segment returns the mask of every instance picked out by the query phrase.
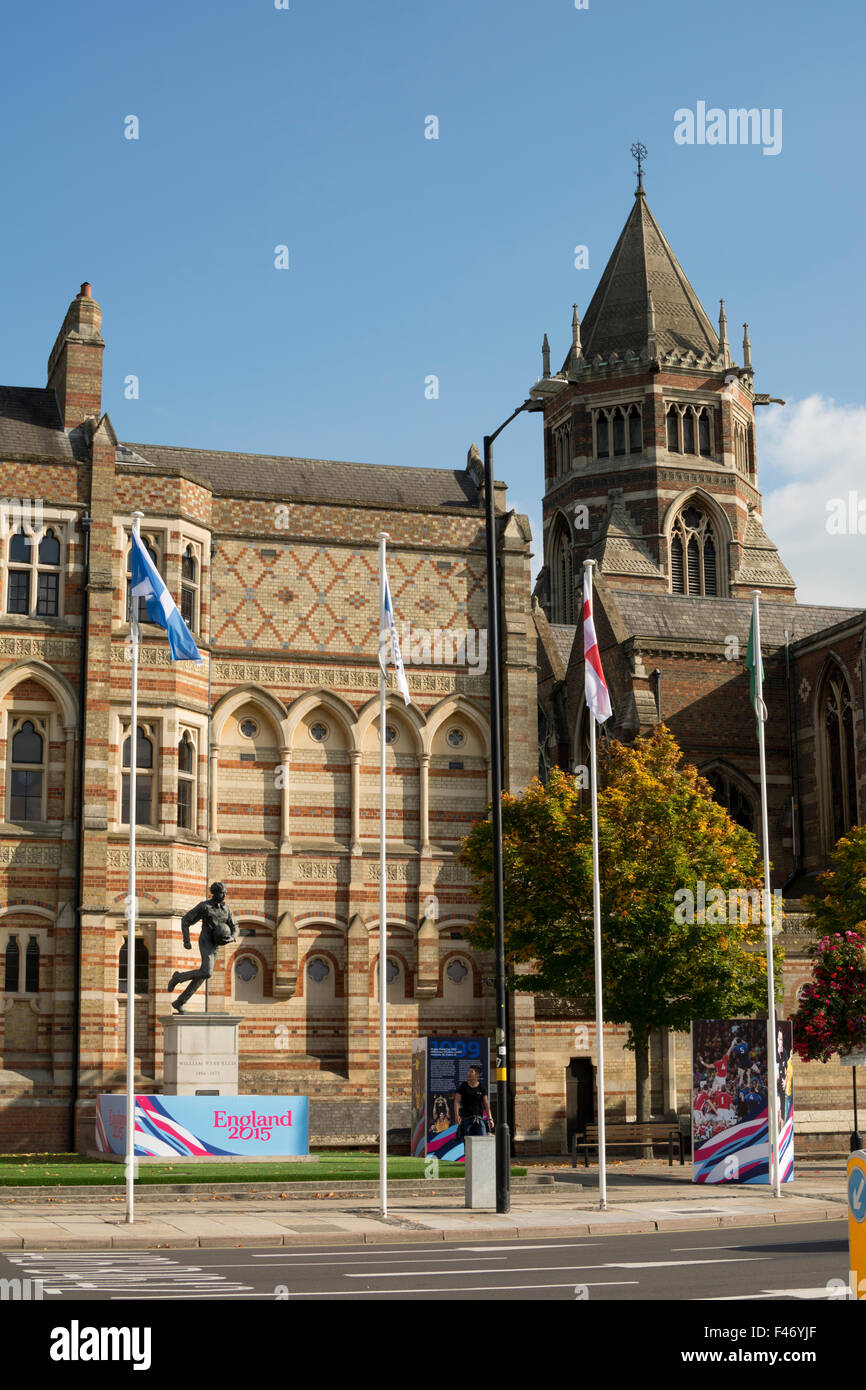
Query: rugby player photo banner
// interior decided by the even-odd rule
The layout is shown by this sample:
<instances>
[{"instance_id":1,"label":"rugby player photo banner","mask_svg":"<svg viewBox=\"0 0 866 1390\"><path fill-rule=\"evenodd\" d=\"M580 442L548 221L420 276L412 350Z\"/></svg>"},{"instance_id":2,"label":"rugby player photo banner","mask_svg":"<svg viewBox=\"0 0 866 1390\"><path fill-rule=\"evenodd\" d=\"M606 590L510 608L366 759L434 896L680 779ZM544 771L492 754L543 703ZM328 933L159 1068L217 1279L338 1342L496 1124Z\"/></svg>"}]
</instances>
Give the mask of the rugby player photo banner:
<instances>
[{"instance_id":1,"label":"rugby player photo banner","mask_svg":"<svg viewBox=\"0 0 866 1390\"><path fill-rule=\"evenodd\" d=\"M691 1026L692 1060L692 1093L691 1097L694 1181L698 1183L771 1183L770 1167L768 1034L766 1019L696 1020ZM780 1181L793 1181L794 1156L792 1022L777 1021L775 1041L778 1081L775 1097L780 1154Z\"/></svg>"}]
</instances>

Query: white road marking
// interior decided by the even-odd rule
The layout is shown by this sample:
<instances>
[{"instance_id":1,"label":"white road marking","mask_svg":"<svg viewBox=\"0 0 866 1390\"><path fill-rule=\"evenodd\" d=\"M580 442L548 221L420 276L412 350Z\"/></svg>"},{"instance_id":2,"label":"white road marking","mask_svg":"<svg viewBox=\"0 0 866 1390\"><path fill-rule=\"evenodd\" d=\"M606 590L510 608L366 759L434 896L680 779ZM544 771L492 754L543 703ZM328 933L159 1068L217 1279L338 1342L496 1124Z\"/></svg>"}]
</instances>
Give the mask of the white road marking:
<instances>
[{"instance_id":1,"label":"white road marking","mask_svg":"<svg viewBox=\"0 0 866 1390\"><path fill-rule=\"evenodd\" d=\"M838 1287L828 1289L826 1285L815 1288L783 1289L767 1289L747 1295L725 1296L693 1300L694 1301L754 1301L762 1299L779 1298L793 1298L805 1300L834 1299L841 1301Z\"/></svg>"},{"instance_id":2,"label":"white road marking","mask_svg":"<svg viewBox=\"0 0 866 1390\"><path fill-rule=\"evenodd\" d=\"M453 1287L434 1289L429 1288L361 1290L340 1290L308 1292L290 1292L290 1300L302 1297L332 1298L337 1297L357 1297L361 1298L375 1296L392 1297L397 1291L401 1294L421 1294L428 1295L442 1293L457 1298L468 1292L489 1292L500 1293L504 1291L567 1288L574 1288L573 1280L564 1283L496 1285L470 1286L457 1289ZM631 1286L640 1284L636 1279L625 1281L598 1281L583 1285L588 1288L596 1287Z\"/></svg>"},{"instance_id":3,"label":"white road marking","mask_svg":"<svg viewBox=\"0 0 866 1390\"><path fill-rule=\"evenodd\" d=\"M504 1269L500 1271L472 1269L430 1270L430 1277L447 1274L505 1273L517 1273L574 1270L630 1270L674 1267L693 1265L760 1261L771 1257L745 1257L740 1259L673 1261L623 1262L606 1262L601 1264L587 1265L543 1266L529 1267L520 1265L513 1269ZM404 1272L377 1272L369 1271L358 1274L351 1273L344 1276L349 1279L414 1277L412 1275L424 1276L424 1271L411 1270Z\"/></svg>"}]
</instances>

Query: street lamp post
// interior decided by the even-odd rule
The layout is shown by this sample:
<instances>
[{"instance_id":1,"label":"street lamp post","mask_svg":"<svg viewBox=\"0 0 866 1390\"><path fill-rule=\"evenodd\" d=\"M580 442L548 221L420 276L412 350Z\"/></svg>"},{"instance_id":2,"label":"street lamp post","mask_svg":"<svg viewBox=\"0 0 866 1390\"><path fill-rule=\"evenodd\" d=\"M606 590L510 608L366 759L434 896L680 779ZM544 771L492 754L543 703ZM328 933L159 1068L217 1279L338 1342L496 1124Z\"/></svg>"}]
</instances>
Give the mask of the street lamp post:
<instances>
[{"instance_id":1,"label":"street lamp post","mask_svg":"<svg viewBox=\"0 0 866 1390\"><path fill-rule=\"evenodd\" d=\"M510 1211L510 1131L508 1109L508 1039L505 964L504 889L502 835L502 800L503 784L500 632L492 451L493 441L519 413L544 410L544 401L528 399L493 433L484 437L484 471L488 596L488 636L491 724L493 879L495 934L495 973L496 1005L494 1039L496 1058L497 1123L496 1130L496 1209L499 1214Z\"/></svg>"}]
</instances>

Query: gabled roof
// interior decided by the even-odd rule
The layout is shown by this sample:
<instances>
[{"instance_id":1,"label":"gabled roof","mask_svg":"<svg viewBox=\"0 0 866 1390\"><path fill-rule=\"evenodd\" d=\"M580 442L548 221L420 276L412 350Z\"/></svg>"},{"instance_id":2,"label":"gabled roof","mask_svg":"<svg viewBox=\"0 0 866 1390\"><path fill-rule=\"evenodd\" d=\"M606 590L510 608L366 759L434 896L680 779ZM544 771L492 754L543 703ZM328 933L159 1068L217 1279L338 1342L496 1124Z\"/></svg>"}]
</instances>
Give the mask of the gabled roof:
<instances>
[{"instance_id":1,"label":"gabled roof","mask_svg":"<svg viewBox=\"0 0 866 1390\"><path fill-rule=\"evenodd\" d=\"M54 389L0 386L0 455L9 458L38 456L72 462L87 455L80 430L67 432L64 427Z\"/></svg>"},{"instance_id":2,"label":"gabled roof","mask_svg":"<svg viewBox=\"0 0 866 1390\"><path fill-rule=\"evenodd\" d=\"M119 449L133 451L134 459L118 453L118 466L140 467L146 464L165 472L180 472L200 480L217 495L271 498L285 501L367 505L405 508L418 511L478 508L481 498L472 473L467 470L446 470L215 451L172 446L124 442Z\"/></svg>"},{"instance_id":3,"label":"gabled roof","mask_svg":"<svg viewBox=\"0 0 866 1390\"><path fill-rule=\"evenodd\" d=\"M600 572L609 578L619 575L637 576L659 580L666 588L666 578L653 560L622 498L616 498L603 525L600 537L589 549L588 554L597 560Z\"/></svg>"},{"instance_id":4,"label":"gabled roof","mask_svg":"<svg viewBox=\"0 0 866 1390\"><path fill-rule=\"evenodd\" d=\"M715 358L719 352L719 337L648 206L643 189L639 188L631 211L582 321L582 357L590 363L597 355L607 361L614 350L621 356L630 350L639 355L650 338L649 293L653 296L656 341L659 353L694 351L699 357L706 353Z\"/></svg>"}]
</instances>

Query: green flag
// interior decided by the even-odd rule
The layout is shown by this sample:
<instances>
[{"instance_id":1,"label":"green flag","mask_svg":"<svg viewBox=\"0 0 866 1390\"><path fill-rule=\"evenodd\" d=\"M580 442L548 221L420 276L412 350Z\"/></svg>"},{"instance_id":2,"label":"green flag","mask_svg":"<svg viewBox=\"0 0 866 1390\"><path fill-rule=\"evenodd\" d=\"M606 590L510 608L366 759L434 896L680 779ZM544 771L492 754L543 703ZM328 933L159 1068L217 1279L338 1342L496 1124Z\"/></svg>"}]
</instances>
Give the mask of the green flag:
<instances>
[{"instance_id":1,"label":"green flag","mask_svg":"<svg viewBox=\"0 0 866 1390\"><path fill-rule=\"evenodd\" d=\"M756 735L759 736L759 719L755 705L756 698L758 677L755 656L754 625L754 611L751 618L746 659L746 668L749 672L750 686L750 702L753 710L756 714ZM758 660L760 664L760 678L763 686L764 671L761 653L758 651Z\"/></svg>"}]
</instances>

